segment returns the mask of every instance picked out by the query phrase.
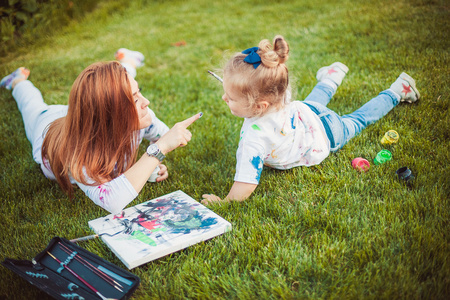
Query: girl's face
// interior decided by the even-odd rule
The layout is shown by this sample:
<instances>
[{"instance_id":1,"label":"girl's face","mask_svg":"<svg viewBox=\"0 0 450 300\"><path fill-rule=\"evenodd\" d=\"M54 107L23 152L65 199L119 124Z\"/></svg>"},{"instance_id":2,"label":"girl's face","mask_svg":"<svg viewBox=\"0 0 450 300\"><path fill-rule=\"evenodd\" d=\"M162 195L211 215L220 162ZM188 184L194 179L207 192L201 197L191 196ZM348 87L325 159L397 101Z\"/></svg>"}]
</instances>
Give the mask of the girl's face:
<instances>
[{"instance_id":1,"label":"girl's face","mask_svg":"<svg viewBox=\"0 0 450 300\"><path fill-rule=\"evenodd\" d=\"M134 100L136 105L136 109L138 114L139 120L139 129L141 129L146 128L152 124L152 119L148 109L148 106L150 102L140 93L140 90L138 84L136 80L130 76L128 76L128 79L130 83Z\"/></svg>"},{"instance_id":2,"label":"girl's face","mask_svg":"<svg viewBox=\"0 0 450 300\"><path fill-rule=\"evenodd\" d=\"M254 113L247 103L246 99L237 91L231 86L227 85L227 82L224 78L223 86L224 90L224 94L222 98L227 104L232 114L238 117L247 118L251 117Z\"/></svg>"}]
</instances>

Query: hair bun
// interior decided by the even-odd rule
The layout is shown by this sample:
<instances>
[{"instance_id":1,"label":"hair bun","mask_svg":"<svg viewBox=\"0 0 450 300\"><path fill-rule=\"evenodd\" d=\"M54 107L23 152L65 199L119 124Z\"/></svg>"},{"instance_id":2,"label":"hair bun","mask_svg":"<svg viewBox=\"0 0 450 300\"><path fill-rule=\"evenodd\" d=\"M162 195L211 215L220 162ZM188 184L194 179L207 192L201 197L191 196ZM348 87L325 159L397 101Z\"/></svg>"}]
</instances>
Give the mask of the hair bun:
<instances>
[{"instance_id":1,"label":"hair bun","mask_svg":"<svg viewBox=\"0 0 450 300\"><path fill-rule=\"evenodd\" d=\"M266 67L270 68L274 68L281 64L285 63L289 56L289 47L286 41L282 35L276 35L273 41L273 46L267 39L263 40L259 43L259 54L261 58L262 64Z\"/></svg>"}]
</instances>

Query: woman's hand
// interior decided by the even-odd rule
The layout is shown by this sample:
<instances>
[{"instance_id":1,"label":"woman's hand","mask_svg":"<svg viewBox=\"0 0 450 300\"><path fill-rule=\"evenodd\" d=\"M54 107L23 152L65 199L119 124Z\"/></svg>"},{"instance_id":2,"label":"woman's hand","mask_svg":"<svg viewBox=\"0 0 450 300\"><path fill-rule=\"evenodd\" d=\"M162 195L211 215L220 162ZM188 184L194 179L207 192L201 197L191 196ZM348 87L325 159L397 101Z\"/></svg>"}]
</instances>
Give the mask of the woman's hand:
<instances>
[{"instance_id":1,"label":"woman's hand","mask_svg":"<svg viewBox=\"0 0 450 300\"><path fill-rule=\"evenodd\" d=\"M158 173L159 177L156 178L156 182L160 182L168 178L169 175L167 167L163 164L159 164L159 167L160 169Z\"/></svg>"},{"instance_id":2,"label":"woman's hand","mask_svg":"<svg viewBox=\"0 0 450 300\"><path fill-rule=\"evenodd\" d=\"M186 146L189 141L191 140L192 134L187 128L189 126L203 115L199 113L185 120L175 124L170 130L159 139L156 143L161 151L164 155L181 146Z\"/></svg>"},{"instance_id":3,"label":"woman's hand","mask_svg":"<svg viewBox=\"0 0 450 300\"><path fill-rule=\"evenodd\" d=\"M176 124L156 142L160 150L164 155L180 146L184 146L191 140L192 135L186 128L201 117L203 113L199 113L183 121ZM147 182L152 173L158 165L163 166L157 158L150 156L145 153L141 157L131 168L127 170L124 174L137 193L139 193ZM167 168L165 165L163 169L159 171L160 177L156 179L158 183L168 178Z\"/></svg>"}]
</instances>

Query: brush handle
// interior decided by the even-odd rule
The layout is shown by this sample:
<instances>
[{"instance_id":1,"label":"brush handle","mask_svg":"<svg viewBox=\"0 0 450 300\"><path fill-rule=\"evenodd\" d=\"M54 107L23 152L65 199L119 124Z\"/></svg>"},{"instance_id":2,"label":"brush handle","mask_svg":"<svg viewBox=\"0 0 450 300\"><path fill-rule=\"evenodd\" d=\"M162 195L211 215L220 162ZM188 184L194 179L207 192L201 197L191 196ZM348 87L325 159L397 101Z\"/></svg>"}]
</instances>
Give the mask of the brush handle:
<instances>
[{"instance_id":1,"label":"brush handle","mask_svg":"<svg viewBox=\"0 0 450 300\"><path fill-rule=\"evenodd\" d=\"M93 235L91 235L83 237L70 240L70 242L76 243L79 242L88 240L97 238L100 236L97 234Z\"/></svg>"},{"instance_id":2,"label":"brush handle","mask_svg":"<svg viewBox=\"0 0 450 300\"><path fill-rule=\"evenodd\" d=\"M132 281L128 280L121 276L107 269L100 265L97 268L101 271L110 276L116 279L129 286L133 285L132 284Z\"/></svg>"},{"instance_id":3,"label":"brush handle","mask_svg":"<svg viewBox=\"0 0 450 300\"><path fill-rule=\"evenodd\" d=\"M89 288L96 293L99 293L98 290L97 290L85 280L80 276L72 270L65 265L64 266L65 270L66 269L73 275ZM103 296L102 297L103 299Z\"/></svg>"},{"instance_id":4,"label":"brush handle","mask_svg":"<svg viewBox=\"0 0 450 300\"><path fill-rule=\"evenodd\" d=\"M97 290L85 280L80 276L68 267L65 265L64 264L65 269L66 269L73 275L89 288L98 295L101 299L105 300L109 299L105 297ZM58 259L57 261L60 263L60 262Z\"/></svg>"},{"instance_id":5,"label":"brush handle","mask_svg":"<svg viewBox=\"0 0 450 300\"><path fill-rule=\"evenodd\" d=\"M85 280L76 273L74 271L64 264L63 265L66 270L67 270L84 284L90 289L98 295L101 299L106 300L108 299L105 297L97 290ZM48 254L59 263L61 264L61 261L53 255L47 251Z\"/></svg>"},{"instance_id":6,"label":"brush handle","mask_svg":"<svg viewBox=\"0 0 450 300\"><path fill-rule=\"evenodd\" d=\"M108 283L121 292L123 292L116 284L122 287L122 285L121 285L112 279L111 276L102 271L94 266L88 261L86 260L81 256L77 254L73 257L82 264L88 269ZM70 249L69 247L65 245L60 242L58 242L62 250L68 254L71 254L74 250Z\"/></svg>"},{"instance_id":7,"label":"brush handle","mask_svg":"<svg viewBox=\"0 0 450 300\"><path fill-rule=\"evenodd\" d=\"M222 77L221 79L218 75L217 75L211 71L207 70L209 71L206 71L218 80L223 83Z\"/></svg>"}]
</instances>

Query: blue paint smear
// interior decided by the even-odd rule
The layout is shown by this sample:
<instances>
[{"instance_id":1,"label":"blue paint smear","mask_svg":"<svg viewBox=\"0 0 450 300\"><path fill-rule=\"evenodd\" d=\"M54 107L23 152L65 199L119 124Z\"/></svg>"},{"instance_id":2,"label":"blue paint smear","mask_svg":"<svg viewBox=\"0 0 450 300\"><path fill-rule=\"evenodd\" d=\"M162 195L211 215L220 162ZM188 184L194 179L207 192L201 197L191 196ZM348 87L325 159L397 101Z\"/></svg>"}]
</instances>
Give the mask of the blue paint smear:
<instances>
[{"instance_id":1,"label":"blue paint smear","mask_svg":"<svg viewBox=\"0 0 450 300\"><path fill-rule=\"evenodd\" d=\"M263 165L261 157L257 156L253 157L251 161L250 161L255 169L256 169L257 173L256 180L259 182L262 171L262 167Z\"/></svg>"},{"instance_id":2,"label":"blue paint smear","mask_svg":"<svg viewBox=\"0 0 450 300\"><path fill-rule=\"evenodd\" d=\"M296 129L296 125L295 127L294 122L295 114L291 119L291 125L292 129Z\"/></svg>"},{"instance_id":3,"label":"blue paint smear","mask_svg":"<svg viewBox=\"0 0 450 300\"><path fill-rule=\"evenodd\" d=\"M208 228L213 225L217 223L218 221L217 222L216 218L210 217L209 218L202 220L202 223L200 227L203 228Z\"/></svg>"},{"instance_id":4,"label":"blue paint smear","mask_svg":"<svg viewBox=\"0 0 450 300\"><path fill-rule=\"evenodd\" d=\"M144 130L145 134L147 134L151 131L154 126L152 123L151 125Z\"/></svg>"}]
</instances>

